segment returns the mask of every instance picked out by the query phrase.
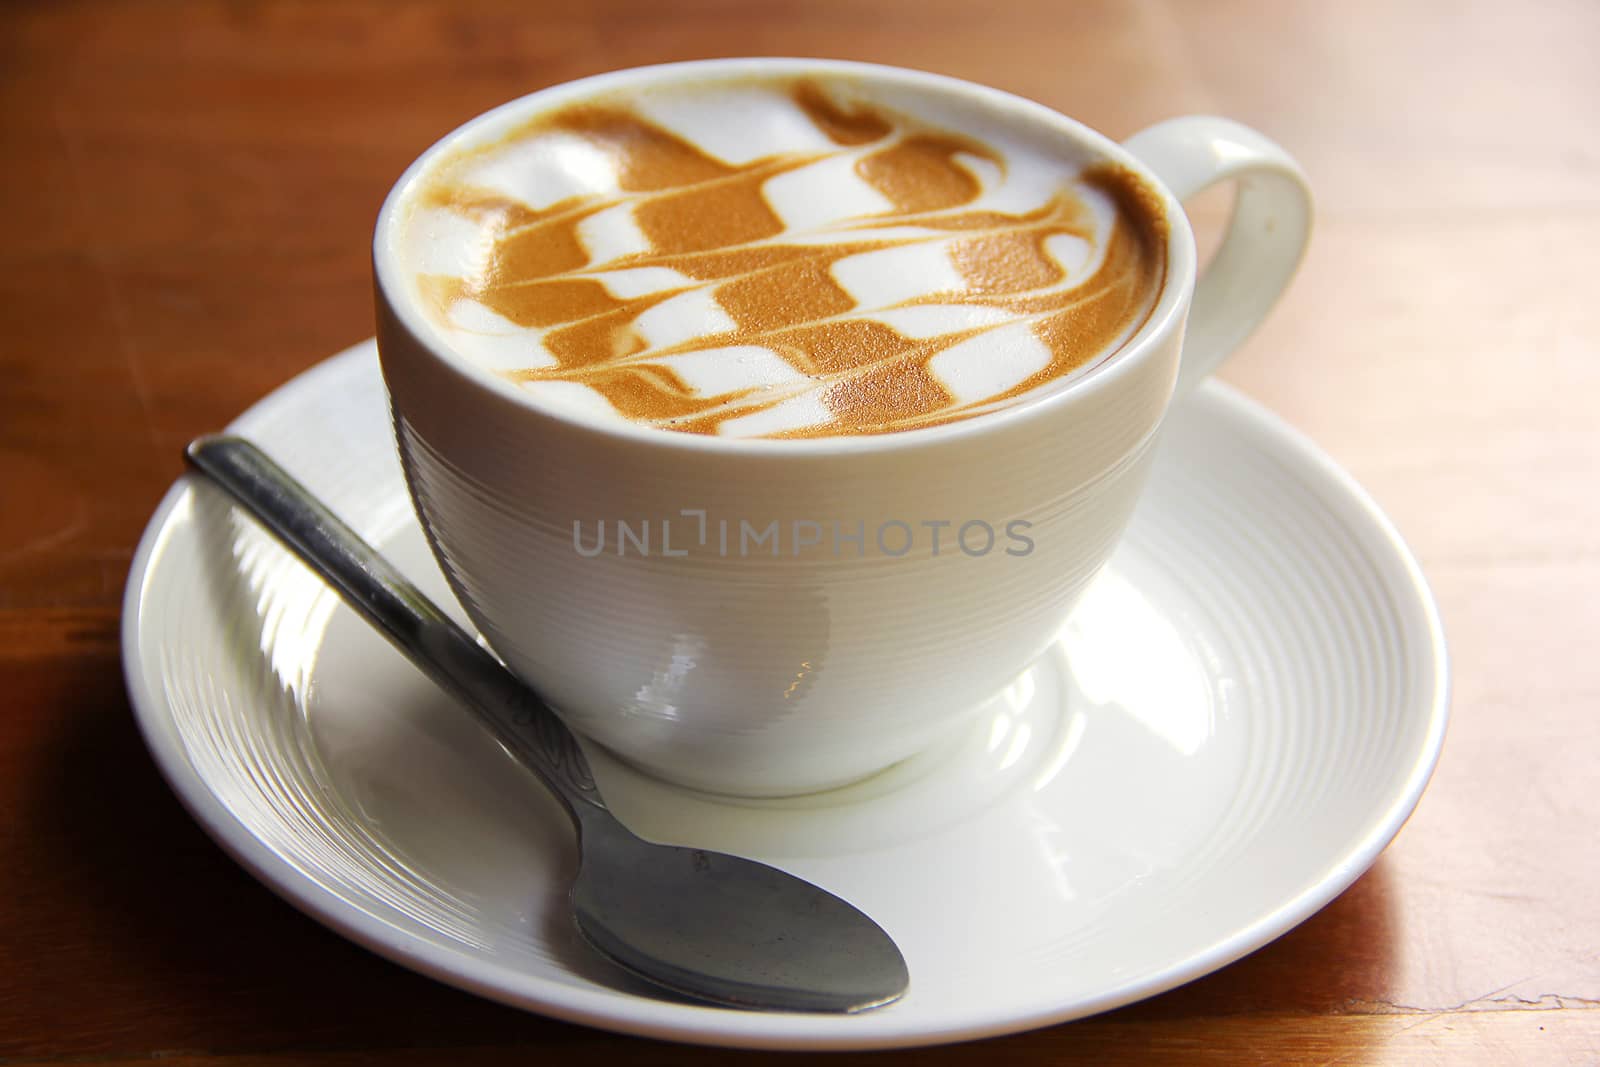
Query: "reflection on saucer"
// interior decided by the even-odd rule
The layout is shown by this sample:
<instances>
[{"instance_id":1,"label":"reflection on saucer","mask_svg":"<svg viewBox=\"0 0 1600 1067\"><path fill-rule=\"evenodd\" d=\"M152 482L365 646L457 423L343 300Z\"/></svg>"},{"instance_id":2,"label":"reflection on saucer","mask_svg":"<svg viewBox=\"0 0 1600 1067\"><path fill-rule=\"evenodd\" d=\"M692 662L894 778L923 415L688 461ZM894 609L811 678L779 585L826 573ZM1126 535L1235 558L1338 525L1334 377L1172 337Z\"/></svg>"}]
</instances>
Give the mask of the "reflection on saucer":
<instances>
[{"instance_id":1,"label":"reflection on saucer","mask_svg":"<svg viewBox=\"0 0 1600 1067\"><path fill-rule=\"evenodd\" d=\"M1215 692L1224 680L1209 670L1194 646L1199 631L1180 633L1170 613L1157 606L1117 568L1104 572L1088 590L1063 633L1070 673L1085 701L1100 708L1113 703L1183 755L1193 755L1211 737Z\"/></svg>"}]
</instances>

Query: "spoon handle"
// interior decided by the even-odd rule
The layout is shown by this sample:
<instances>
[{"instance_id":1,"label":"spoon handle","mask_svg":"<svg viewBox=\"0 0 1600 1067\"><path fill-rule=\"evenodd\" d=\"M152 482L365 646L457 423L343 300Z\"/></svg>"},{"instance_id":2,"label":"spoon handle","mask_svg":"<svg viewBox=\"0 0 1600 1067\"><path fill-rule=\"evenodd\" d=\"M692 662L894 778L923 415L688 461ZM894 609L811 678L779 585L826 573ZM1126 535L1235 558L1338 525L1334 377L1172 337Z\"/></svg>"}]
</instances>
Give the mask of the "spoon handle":
<instances>
[{"instance_id":1,"label":"spoon handle","mask_svg":"<svg viewBox=\"0 0 1600 1067\"><path fill-rule=\"evenodd\" d=\"M464 702L503 747L538 776L562 800L576 823L586 807L607 811L576 737L540 698L297 481L251 443L236 436L212 435L195 439L185 451L189 461L257 519L337 591L431 679Z\"/></svg>"}]
</instances>

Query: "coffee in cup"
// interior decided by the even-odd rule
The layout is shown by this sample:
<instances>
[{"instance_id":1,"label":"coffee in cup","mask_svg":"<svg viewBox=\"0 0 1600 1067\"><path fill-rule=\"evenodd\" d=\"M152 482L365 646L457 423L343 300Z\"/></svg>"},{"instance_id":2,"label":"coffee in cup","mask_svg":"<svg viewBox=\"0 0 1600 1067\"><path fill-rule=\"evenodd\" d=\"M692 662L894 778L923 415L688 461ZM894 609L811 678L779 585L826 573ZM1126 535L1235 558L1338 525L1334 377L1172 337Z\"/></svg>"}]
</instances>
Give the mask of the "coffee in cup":
<instances>
[{"instance_id":1,"label":"coffee in cup","mask_svg":"<svg viewBox=\"0 0 1600 1067\"><path fill-rule=\"evenodd\" d=\"M423 176L400 241L413 250L414 296L450 347L547 405L679 432L785 438L876 434L940 425L992 412L1100 365L1148 319L1164 276L1165 221L1157 198L1138 173L1112 162L969 128L957 131L887 105L856 79L779 76L613 91L535 115L493 140L440 156Z\"/></svg>"}]
</instances>

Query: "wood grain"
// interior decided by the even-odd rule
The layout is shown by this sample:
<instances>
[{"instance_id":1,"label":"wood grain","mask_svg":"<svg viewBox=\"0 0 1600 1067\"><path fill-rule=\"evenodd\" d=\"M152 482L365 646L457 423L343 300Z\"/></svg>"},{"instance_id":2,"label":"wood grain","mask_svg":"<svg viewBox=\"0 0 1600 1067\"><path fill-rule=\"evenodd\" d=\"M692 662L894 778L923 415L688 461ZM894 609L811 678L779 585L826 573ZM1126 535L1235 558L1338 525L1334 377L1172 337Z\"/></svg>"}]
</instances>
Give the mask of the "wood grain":
<instances>
[{"instance_id":1,"label":"wood grain","mask_svg":"<svg viewBox=\"0 0 1600 1067\"><path fill-rule=\"evenodd\" d=\"M1272 945L1207 979L1098 1019L979 1044L874 1057L874 1063L1600 1063L1599 659L1589 646L1600 629L1600 306L1592 296L1600 227L1600 8L1591 3L1208 3L745 2L435 3L176 2L8 3L0 13L0 573L0 1062L213 1065L737 1061L748 1057L622 1038L493 1006L380 961L299 916L228 861L187 818L145 756L127 705L116 644L122 586L139 532L179 468L182 443L220 425L288 377L371 332L367 241L379 201L407 161L440 134L493 103L576 76L648 62L738 54L834 55L939 70L1034 97L1119 137L1171 114L1210 110L1263 128L1303 160L1320 198L1316 243L1290 296L1223 374L1309 434L1371 489L1418 552L1442 606L1453 657L1454 716L1443 762L1417 814L1373 870L1320 914ZM1211 196L1195 208L1203 235L1215 232L1227 203Z\"/></svg>"}]
</instances>

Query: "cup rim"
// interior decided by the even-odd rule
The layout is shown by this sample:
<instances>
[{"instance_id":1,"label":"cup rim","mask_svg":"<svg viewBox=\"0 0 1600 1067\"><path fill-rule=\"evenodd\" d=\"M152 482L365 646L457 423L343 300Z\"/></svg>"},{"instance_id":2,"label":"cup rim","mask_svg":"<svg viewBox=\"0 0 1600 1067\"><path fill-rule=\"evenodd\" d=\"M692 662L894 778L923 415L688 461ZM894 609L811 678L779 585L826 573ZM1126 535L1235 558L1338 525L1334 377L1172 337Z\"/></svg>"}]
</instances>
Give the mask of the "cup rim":
<instances>
[{"instance_id":1,"label":"cup rim","mask_svg":"<svg viewBox=\"0 0 1600 1067\"><path fill-rule=\"evenodd\" d=\"M954 442L1023 425L1063 407L1088 402L1136 371L1135 365L1153 357L1162 339L1181 327L1197 271L1194 237L1180 202L1143 161L1102 133L1035 100L955 77L909 68L847 60L794 57L737 57L683 61L617 69L540 89L478 114L439 138L413 160L389 191L377 215L372 246L374 282L383 307L438 366L528 413L530 418L549 420L575 432L592 434L616 444L638 443L661 449L725 455L829 456L887 452ZM1166 223L1166 273L1154 307L1137 331L1090 371L991 412L948 423L872 435L840 435L798 439L731 437L673 432L626 422L602 421L537 403L523 390L458 353L409 297L393 239L403 203L437 157L472 139L482 129L534 108L552 108L606 91L698 74L725 78L814 74L859 78L968 96L1027 122L1058 127L1107 160L1132 170L1159 194Z\"/></svg>"}]
</instances>

